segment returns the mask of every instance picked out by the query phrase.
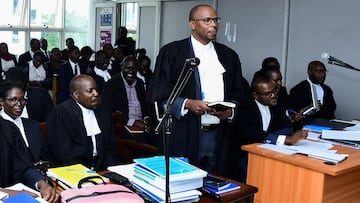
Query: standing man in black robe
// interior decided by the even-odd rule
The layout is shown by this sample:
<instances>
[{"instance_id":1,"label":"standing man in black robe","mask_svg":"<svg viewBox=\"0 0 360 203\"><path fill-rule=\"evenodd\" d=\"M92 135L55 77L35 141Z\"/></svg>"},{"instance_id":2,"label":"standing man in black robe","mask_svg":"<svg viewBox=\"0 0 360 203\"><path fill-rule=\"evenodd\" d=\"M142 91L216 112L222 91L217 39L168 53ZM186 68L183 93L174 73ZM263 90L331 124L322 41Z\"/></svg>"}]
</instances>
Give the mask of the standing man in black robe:
<instances>
[{"instance_id":1,"label":"standing man in black robe","mask_svg":"<svg viewBox=\"0 0 360 203\"><path fill-rule=\"evenodd\" d=\"M150 98L152 102L156 101L161 104L165 104L179 76L186 59L196 57L200 59L200 63L194 71L179 97L174 103L171 113L173 115L172 134L170 137L170 156L183 156L189 158L190 162L211 172L215 172L219 164L220 147L226 135L225 130L234 117L234 109L230 108L223 111L217 111L207 106L207 102L222 101L230 101L238 104L241 96L243 93L241 64L238 56L236 52L222 44L214 42L218 29L220 19L214 9L208 5L197 5L189 12L189 26L191 29L191 37L170 43L162 47L157 58L155 66L154 74L149 86Z\"/></svg>"}]
</instances>

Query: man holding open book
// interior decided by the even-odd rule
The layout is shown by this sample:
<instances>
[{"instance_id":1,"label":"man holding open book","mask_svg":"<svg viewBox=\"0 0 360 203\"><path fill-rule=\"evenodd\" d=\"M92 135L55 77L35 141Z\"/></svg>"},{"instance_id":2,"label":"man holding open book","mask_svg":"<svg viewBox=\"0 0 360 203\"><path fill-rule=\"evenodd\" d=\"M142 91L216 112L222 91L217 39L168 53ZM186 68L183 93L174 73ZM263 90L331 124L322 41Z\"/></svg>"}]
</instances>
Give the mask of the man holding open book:
<instances>
[{"instance_id":1,"label":"man holding open book","mask_svg":"<svg viewBox=\"0 0 360 203\"><path fill-rule=\"evenodd\" d=\"M317 97L319 101L320 106L319 110L310 115L304 115L302 122L303 121L307 121L314 118L333 119L335 118L336 103L334 98L332 89L324 83L326 76L326 70L325 66L322 62L318 61L311 61L308 65L308 71L307 69L308 76L307 80L301 82L295 86L290 90L289 101L289 108L296 112L306 111L309 107L313 106L312 101L313 97ZM313 85L315 90L316 95L312 95L311 85Z\"/></svg>"},{"instance_id":2,"label":"man holding open book","mask_svg":"<svg viewBox=\"0 0 360 203\"><path fill-rule=\"evenodd\" d=\"M243 92L241 66L239 58L236 52L222 44L214 42L217 34L220 18L212 7L208 5L197 5L190 11L188 24L191 30L191 36L183 40L172 42L162 47L157 58L154 73L149 86L152 102L156 101L160 104L165 104L179 76L185 61L190 58L197 57L200 61L185 87L179 97L174 103L171 114L173 115L172 134L170 137L170 156L183 156L189 158L190 162L211 172L215 172L216 166L220 166L217 157L222 140L226 137L225 133L228 123L234 116L234 108L226 108L225 110L215 111L214 108L208 106L208 103L218 101L230 101L234 103L238 103Z\"/></svg>"}]
</instances>

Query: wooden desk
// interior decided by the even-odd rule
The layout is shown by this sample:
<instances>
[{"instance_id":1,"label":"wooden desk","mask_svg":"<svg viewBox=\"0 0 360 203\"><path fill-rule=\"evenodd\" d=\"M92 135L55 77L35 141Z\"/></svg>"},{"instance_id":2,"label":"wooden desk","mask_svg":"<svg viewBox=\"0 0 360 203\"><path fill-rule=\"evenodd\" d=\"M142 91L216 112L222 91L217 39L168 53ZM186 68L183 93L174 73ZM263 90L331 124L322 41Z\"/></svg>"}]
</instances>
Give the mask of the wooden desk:
<instances>
[{"instance_id":1,"label":"wooden desk","mask_svg":"<svg viewBox=\"0 0 360 203\"><path fill-rule=\"evenodd\" d=\"M256 147L260 144L251 144L242 147L242 149L249 152L247 183L259 188L259 192L255 196L255 202L260 203L264 202L269 203L290 203L313 203L322 202L326 203L351 202L360 202L360 150L352 149L340 146L335 146L332 148L338 150L338 153L346 153L350 156L344 161L336 165L327 165L321 160L312 158L302 155L288 155Z\"/></svg>"},{"instance_id":2,"label":"wooden desk","mask_svg":"<svg viewBox=\"0 0 360 203\"><path fill-rule=\"evenodd\" d=\"M226 179L237 184L241 186L241 188L227 193L221 194L221 196L223 199L222 201L213 199L213 198L206 194L203 194L199 202L202 203L215 203L219 202L226 203L253 203L254 199L254 194L259 191L256 187L242 183L230 179ZM56 189L60 192L64 190L64 189L59 186L54 180L53 183ZM106 171L97 172L101 175L103 175L110 171L104 170Z\"/></svg>"}]
</instances>

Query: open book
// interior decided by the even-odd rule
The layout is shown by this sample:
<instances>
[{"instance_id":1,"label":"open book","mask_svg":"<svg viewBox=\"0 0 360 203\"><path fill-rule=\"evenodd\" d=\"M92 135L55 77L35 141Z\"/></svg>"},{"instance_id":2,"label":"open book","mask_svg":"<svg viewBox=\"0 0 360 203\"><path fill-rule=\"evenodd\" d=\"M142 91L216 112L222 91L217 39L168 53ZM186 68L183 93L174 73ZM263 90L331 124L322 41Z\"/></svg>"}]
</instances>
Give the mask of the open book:
<instances>
[{"instance_id":1,"label":"open book","mask_svg":"<svg viewBox=\"0 0 360 203\"><path fill-rule=\"evenodd\" d=\"M310 84L311 94L311 104L308 106L307 106L300 110L301 111L303 116L307 116L311 115L320 110L320 107L319 107L317 94L315 86L312 84Z\"/></svg>"},{"instance_id":2,"label":"open book","mask_svg":"<svg viewBox=\"0 0 360 203\"><path fill-rule=\"evenodd\" d=\"M221 101L214 101L216 102L211 102L206 105L213 108L215 108L216 111L223 111L229 108L235 108L236 106L236 104L231 102Z\"/></svg>"},{"instance_id":3,"label":"open book","mask_svg":"<svg viewBox=\"0 0 360 203\"><path fill-rule=\"evenodd\" d=\"M138 126L135 125L131 126L125 125L124 128L130 133L142 133L144 132L144 128L142 128Z\"/></svg>"}]
</instances>

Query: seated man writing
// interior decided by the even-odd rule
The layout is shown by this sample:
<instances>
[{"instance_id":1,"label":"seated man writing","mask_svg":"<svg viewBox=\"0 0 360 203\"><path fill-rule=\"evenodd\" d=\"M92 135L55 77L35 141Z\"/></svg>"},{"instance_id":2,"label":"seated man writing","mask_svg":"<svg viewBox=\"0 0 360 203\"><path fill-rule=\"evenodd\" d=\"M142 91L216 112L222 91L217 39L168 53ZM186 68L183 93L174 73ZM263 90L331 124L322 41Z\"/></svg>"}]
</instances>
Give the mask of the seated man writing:
<instances>
[{"instance_id":1,"label":"seated man writing","mask_svg":"<svg viewBox=\"0 0 360 203\"><path fill-rule=\"evenodd\" d=\"M251 85L251 94L244 97L239 108L234 127L233 140L232 142L235 156L234 157L237 164L236 170L235 174L239 174L239 169L241 177L233 177L245 182L246 180L247 156L245 151L240 150L239 146L247 144L261 142L261 143L282 144L291 145L307 137L307 131L301 130L294 132L292 124L284 111L275 108L277 101L277 90L275 84L268 75L261 71L257 71L254 76Z\"/></svg>"}]
</instances>

